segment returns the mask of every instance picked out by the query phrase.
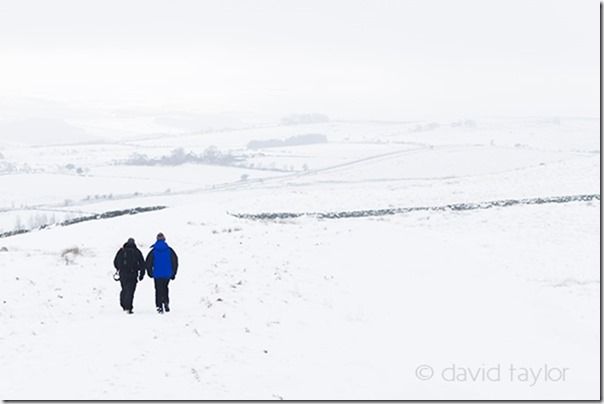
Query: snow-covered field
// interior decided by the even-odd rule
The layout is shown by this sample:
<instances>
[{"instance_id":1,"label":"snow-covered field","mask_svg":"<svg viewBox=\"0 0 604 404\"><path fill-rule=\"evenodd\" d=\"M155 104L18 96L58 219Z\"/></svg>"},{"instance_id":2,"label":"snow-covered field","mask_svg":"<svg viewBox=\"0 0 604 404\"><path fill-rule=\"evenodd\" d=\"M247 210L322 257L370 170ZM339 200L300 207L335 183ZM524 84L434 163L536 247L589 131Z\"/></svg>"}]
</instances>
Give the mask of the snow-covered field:
<instances>
[{"instance_id":1,"label":"snow-covered field","mask_svg":"<svg viewBox=\"0 0 604 404\"><path fill-rule=\"evenodd\" d=\"M0 233L31 228L33 232L0 239L0 300L0 394L5 399L599 399L600 198L600 139L597 119L561 118L526 118L420 122L331 122L308 125L272 126L131 139L127 141L45 147L12 142L0 145ZM159 230L180 256L180 271L171 286L172 313L155 314L152 281L146 277L136 288L134 316L122 313L118 303L119 285L112 280L114 254L128 237L134 237L145 255ZM421 211L395 215L324 220L313 216L271 220L238 219L231 213L324 212L412 207L571 195L598 195L590 201L511 206L462 211ZM124 165L136 153L152 160L173 156L175 148L200 156L212 151L233 158L228 163L212 164L188 161L159 165ZM169 207L164 210L61 227L51 225L66 219L114 210L159 205ZM252 149L247 144L256 140L283 139L310 134L324 135L328 142Z\"/></svg>"}]
</instances>

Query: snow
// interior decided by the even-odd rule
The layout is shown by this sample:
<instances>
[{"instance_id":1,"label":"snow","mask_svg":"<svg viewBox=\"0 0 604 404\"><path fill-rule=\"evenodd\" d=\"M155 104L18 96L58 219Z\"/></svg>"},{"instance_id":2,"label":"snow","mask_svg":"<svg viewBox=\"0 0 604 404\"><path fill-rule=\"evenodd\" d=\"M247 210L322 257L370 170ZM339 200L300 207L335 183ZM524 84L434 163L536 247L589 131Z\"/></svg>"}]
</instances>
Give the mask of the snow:
<instances>
[{"instance_id":1,"label":"snow","mask_svg":"<svg viewBox=\"0 0 604 404\"><path fill-rule=\"evenodd\" d=\"M600 201L524 205L467 211L423 211L389 216L327 220L308 216L272 221L238 219L228 213L311 212L429 206L453 203L600 193L598 120L557 119L475 120L475 127L453 127L447 122L421 133L412 129L431 122L397 123L341 122L219 131L123 142L48 147L6 146L1 151L7 161L37 169L0 175L2 231L11 231L17 216L27 224L27 213L56 212L56 218L143 206L166 205L169 209L48 229L0 239L0 283L4 286L0 301L1 343L0 396L4 399L410 399L599 399ZM152 280L145 278L136 288L133 316L122 313L118 303L119 284L113 281L113 255L128 237L134 237L145 255L159 230L178 254L181 265L176 280L170 283L171 313L155 314ZM292 173L217 165L125 166L114 163L134 152L162 155L176 148L198 152L211 145L267 167L296 166ZM329 143L264 149L259 157L245 147L250 140L281 139L305 133L325 134ZM452 366L475 369L501 366L501 381L445 381L441 372ZM527 382L509 379L509 366L537 369L545 367L567 368L565 380ZM435 372L431 380L419 380L415 369L428 364ZM59 168L70 161L85 171L81 175ZM65 258L63 252L75 246L80 251Z\"/></svg>"}]
</instances>

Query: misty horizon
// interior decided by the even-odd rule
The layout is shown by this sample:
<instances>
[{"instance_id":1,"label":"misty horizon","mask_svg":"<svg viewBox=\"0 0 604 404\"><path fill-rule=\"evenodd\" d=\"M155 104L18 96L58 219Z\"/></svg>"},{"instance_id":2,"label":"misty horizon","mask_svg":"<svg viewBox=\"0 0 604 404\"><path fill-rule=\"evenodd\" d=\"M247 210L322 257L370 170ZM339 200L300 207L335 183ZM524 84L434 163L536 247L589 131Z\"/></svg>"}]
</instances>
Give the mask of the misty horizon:
<instances>
[{"instance_id":1,"label":"misty horizon","mask_svg":"<svg viewBox=\"0 0 604 404\"><path fill-rule=\"evenodd\" d=\"M565 116L599 117L598 3L594 1L531 1L498 3L479 1L433 2L403 1L306 1L280 2L264 0L249 2L137 1L129 2L23 1L2 3L0 13L0 50L5 56L0 69L0 123L49 116L63 119L75 126L104 126L113 119L126 131L146 132L135 125L131 129L122 118L181 115L185 131L198 120L200 131L216 122L235 125L241 122L273 122L294 113L322 113L335 120L357 120L474 119L485 116Z\"/></svg>"}]
</instances>

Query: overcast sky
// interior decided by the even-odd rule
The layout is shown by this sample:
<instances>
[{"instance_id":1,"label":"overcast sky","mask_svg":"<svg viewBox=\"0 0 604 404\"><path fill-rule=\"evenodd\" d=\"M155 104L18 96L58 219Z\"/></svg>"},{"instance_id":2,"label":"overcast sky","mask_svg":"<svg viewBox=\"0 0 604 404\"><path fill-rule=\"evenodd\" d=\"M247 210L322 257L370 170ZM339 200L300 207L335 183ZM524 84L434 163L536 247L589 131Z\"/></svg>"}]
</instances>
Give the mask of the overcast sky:
<instances>
[{"instance_id":1,"label":"overcast sky","mask_svg":"<svg viewBox=\"0 0 604 404\"><path fill-rule=\"evenodd\" d=\"M0 93L4 97L35 97L110 108L128 106L181 109L203 112L241 111L257 113L321 112L344 118L406 119L440 114L465 116L490 115L599 115L599 2L595 0L540 1L378 0L189 0L91 0L55 1L3 0L0 4Z\"/></svg>"}]
</instances>

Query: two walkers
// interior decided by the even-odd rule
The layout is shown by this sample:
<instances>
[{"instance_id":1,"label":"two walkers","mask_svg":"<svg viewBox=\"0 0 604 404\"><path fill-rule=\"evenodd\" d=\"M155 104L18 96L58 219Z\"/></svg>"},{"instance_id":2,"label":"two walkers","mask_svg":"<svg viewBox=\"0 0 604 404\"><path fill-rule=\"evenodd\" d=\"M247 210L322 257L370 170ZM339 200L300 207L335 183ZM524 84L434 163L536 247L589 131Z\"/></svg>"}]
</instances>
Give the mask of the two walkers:
<instances>
[{"instance_id":1,"label":"two walkers","mask_svg":"<svg viewBox=\"0 0 604 404\"><path fill-rule=\"evenodd\" d=\"M151 247L152 249L144 260L142 253L136 246L134 239L130 238L117 253L114 260L114 266L118 272L122 289L120 293L120 304L123 310L131 314L133 313L133 300L137 282L142 280L146 271L149 277L154 278L155 288L155 300L157 313L170 312L168 283L175 278L178 267L178 258L175 252L166 242L163 234L159 233L156 238L156 242Z\"/></svg>"}]
</instances>

